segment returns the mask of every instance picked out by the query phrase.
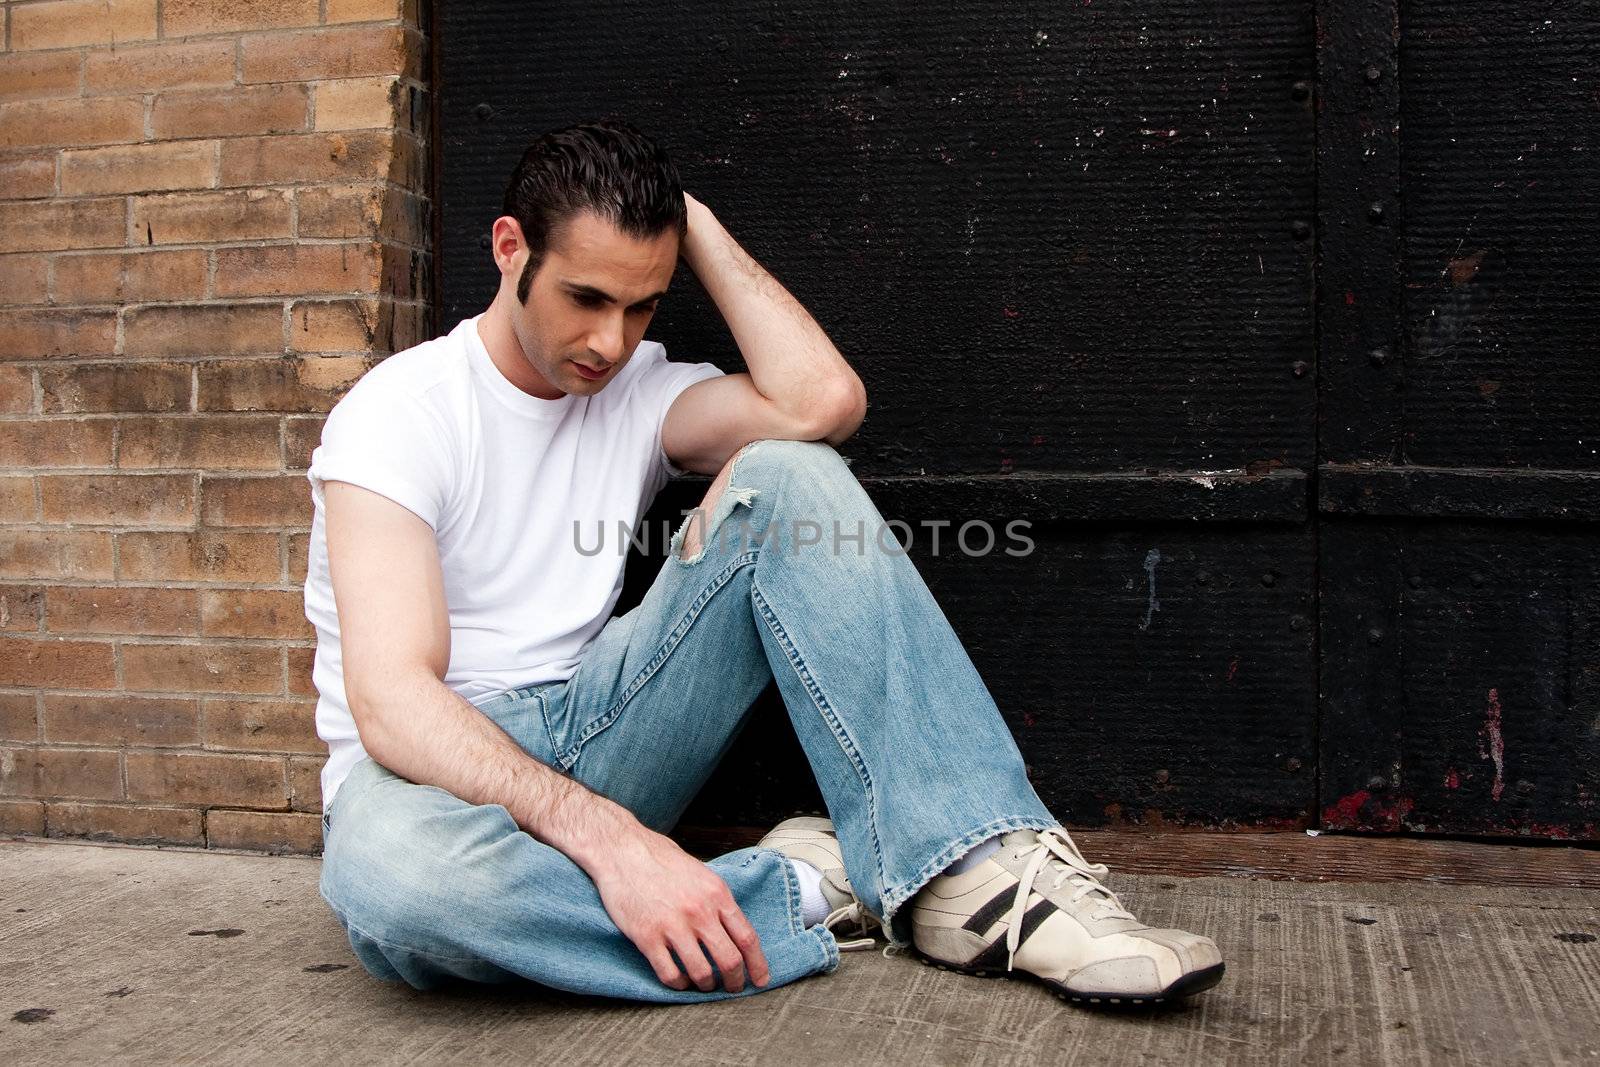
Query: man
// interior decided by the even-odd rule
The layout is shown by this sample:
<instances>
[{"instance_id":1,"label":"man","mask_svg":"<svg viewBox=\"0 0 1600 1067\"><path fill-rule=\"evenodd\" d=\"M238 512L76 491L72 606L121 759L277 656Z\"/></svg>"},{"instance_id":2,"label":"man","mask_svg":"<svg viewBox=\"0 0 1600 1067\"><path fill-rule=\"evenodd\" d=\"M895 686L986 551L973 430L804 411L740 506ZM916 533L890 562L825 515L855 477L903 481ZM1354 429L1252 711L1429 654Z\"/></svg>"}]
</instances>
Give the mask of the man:
<instances>
[{"instance_id":1,"label":"man","mask_svg":"<svg viewBox=\"0 0 1600 1067\"><path fill-rule=\"evenodd\" d=\"M1123 908L1030 788L1015 744L967 655L905 553L833 447L854 433L866 411L864 386L809 314L682 188L667 155L632 127L612 121L551 132L531 146L515 170L491 238L500 287L487 311L371 370L332 411L309 473L316 505L305 607L317 630L318 731L331 748L323 778L325 853L321 890L371 974L425 988L454 977L495 983L520 977L572 991L651 1001L694 1001L757 991L838 966L838 931L884 932L938 964L980 974L1027 973L1069 998L1145 1001L1197 992L1221 979L1222 959L1208 938L1144 927ZM833 818L787 821L759 845L702 864L665 836L728 747L754 699L774 678ZM673 536L668 559L639 607L614 619L624 553L597 551L576 533L636 523L669 475L691 470L714 477L700 509ZM642 335L682 256L724 315L750 372L671 362Z\"/></svg>"}]
</instances>

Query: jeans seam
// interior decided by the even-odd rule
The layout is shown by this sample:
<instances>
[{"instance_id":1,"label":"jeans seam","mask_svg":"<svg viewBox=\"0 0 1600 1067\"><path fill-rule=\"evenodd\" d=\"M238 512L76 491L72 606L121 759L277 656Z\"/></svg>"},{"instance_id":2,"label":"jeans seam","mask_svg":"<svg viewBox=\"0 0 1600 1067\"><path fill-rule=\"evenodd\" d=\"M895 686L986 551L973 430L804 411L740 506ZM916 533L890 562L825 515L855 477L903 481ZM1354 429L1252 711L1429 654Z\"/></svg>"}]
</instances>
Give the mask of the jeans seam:
<instances>
[{"instance_id":1,"label":"jeans seam","mask_svg":"<svg viewBox=\"0 0 1600 1067\"><path fill-rule=\"evenodd\" d=\"M350 921L347 915L334 905L325 894L321 894L325 902L347 929L365 939L383 948L395 950L437 961L453 963L483 963L487 961L478 956L453 956L426 951L389 941L375 936Z\"/></svg>"},{"instance_id":2,"label":"jeans seam","mask_svg":"<svg viewBox=\"0 0 1600 1067\"><path fill-rule=\"evenodd\" d=\"M736 557L704 587L651 657L609 709L586 725L575 742L563 751L557 751L557 759L564 770L569 770L578 759L583 745L612 724L642 687L658 672L685 637L714 595L728 584L739 570L754 563L758 553L751 551ZM553 750L555 737L546 713L546 725L551 734Z\"/></svg>"},{"instance_id":3,"label":"jeans seam","mask_svg":"<svg viewBox=\"0 0 1600 1067\"><path fill-rule=\"evenodd\" d=\"M751 580L751 597L768 628L784 651L787 660L857 774L866 797L867 827L873 848L879 886L883 885L886 879L883 851L879 834L875 790L870 773L856 745L813 676L756 582Z\"/></svg>"}]
</instances>

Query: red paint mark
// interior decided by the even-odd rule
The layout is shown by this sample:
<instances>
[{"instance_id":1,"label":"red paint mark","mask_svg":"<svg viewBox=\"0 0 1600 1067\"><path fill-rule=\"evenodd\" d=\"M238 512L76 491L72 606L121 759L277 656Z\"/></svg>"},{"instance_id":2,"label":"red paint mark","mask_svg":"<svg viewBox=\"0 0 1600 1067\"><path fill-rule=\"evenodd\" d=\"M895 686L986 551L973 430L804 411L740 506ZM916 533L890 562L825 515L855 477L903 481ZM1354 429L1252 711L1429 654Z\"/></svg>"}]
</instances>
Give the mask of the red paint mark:
<instances>
[{"instance_id":1,"label":"red paint mark","mask_svg":"<svg viewBox=\"0 0 1600 1067\"><path fill-rule=\"evenodd\" d=\"M1356 298L1353 291L1347 291L1345 295L1345 302L1347 306L1354 306L1356 303Z\"/></svg>"},{"instance_id":2,"label":"red paint mark","mask_svg":"<svg viewBox=\"0 0 1600 1067\"><path fill-rule=\"evenodd\" d=\"M1360 790L1341 798L1323 810L1323 824L1336 828L1356 828L1393 831L1405 828L1405 820L1415 806L1411 797L1399 796L1390 805L1375 799L1368 790Z\"/></svg>"},{"instance_id":3,"label":"red paint mark","mask_svg":"<svg viewBox=\"0 0 1600 1067\"><path fill-rule=\"evenodd\" d=\"M1020 317L1020 312L1008 306L1003 308L1003 313L1006 318L1013 319Z\"/></svg>"},{"instance_id":4,"label":"red paint mark","mask_svg":"<svg viewBox=\"0 0 1600 1067\"><path fill-rule=\"evenodd\" d=\"M1359 824L1361 812L1370 799L1370 792L1362 790L1343 797L1326 809L1324 821L1347 827Z\"/></svg>"},{"instance_id":5,"label":"red paint mark","mask_svg":"<svg viewBox=\"0 0 1600 1067\"><path fill-rule=\"evenodd\" d=\"M1459 788L1460 782L1459 776L1455 770L1452 768L1448 770L1444 783L1445 787L1451 790L1455 790Z\"/></svg>"},{"instance_id":6,"label":"red paint mark","mask_svg":"<svg viewBox=\"0 0 1600 1067\"><path fill-rule=\"evenodd\" d=\"M1024 710L1023 719L1025 727L1031 728L1035 726L1037 721L1034 715L1030 712Z\"/></svg>"},{"instance_id":7,"label":"red paint mark","mask_svg":"<svg viewBox=\"0 0 1600 1067\"><path fill-rule=\"evenodd\" d=\"M1044 444L1046 440L1045 435L1034 435L1031 440L1031 446L1039 446Z\"/></svg>"},{"instance_id":8,"label":"red paint mark","mask_svg":"<svg viewBox=\"0 0 1600 1067\"><path fill-rule=\"evenodd\" d=\"M1229 665L1226 681L1230 683L1234 681L1238 668L1239 662L1238 658L1234 658Z\"/></svg>"},{"instance_id":9,"label":"red paint mark","mask_svg":"<svg viewBox=\"0 0 1600 1067\"><path fill-rule=\"evenodd\" d=\"M1497 688L1491 688L1488 693L1488 707L1484 725L1480 732L1479 757L1491 759L1496 770L1491 793L1492 799L1498 802L1501 798L1504 786L1504 747L1502 731L1502 711Z\"/></svg>"}]
</instances>

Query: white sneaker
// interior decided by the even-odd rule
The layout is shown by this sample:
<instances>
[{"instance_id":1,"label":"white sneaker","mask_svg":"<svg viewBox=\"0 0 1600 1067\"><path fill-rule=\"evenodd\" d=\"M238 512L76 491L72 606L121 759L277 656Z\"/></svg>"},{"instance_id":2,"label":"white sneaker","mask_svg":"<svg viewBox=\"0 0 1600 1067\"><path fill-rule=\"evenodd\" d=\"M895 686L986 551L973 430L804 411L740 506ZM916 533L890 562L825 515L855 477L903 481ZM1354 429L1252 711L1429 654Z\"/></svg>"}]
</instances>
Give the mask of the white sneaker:
<instances>
[{"instance_id":1,"label":"white sneaker","mask_svg":"<svg viewBox=\"0 0 1600 1067\"><path fill-rule=\"evenodd\" d=\"M1183 931L1153 929L1139 922L1099 880L1108 873L1104 865L1087 863L1064 829L1054 828L1041 831L1021 830L1003 835L1000 849L962 874L937 876L912 900L912 941L921 955L936 966L977 975L1002 975L1015 970L1040 980L1063 998L1078 1002L1124 1004L1154 1003L1195 994L1216 985L1225 973L1221 953L1212 939Z\"/></svg>"},{"instance_id":2,"label":"white sneaker","mask_svg":"<svg viewBox=\"0 0 1600 1067\"><path fill-rule=\"evenodd\" d=\"M821 889L831 911L821 924L831 931L843 924L855 924L851 933L857 940L839 941L840 950L847 951L874 947L873 931L881 929L880 921L867 911L849 883L838 839L830 819L819 817L795 817L782 822L761 839L757 847L772 849L814 867L822 873Z\"/></svg>"}]
</instances>

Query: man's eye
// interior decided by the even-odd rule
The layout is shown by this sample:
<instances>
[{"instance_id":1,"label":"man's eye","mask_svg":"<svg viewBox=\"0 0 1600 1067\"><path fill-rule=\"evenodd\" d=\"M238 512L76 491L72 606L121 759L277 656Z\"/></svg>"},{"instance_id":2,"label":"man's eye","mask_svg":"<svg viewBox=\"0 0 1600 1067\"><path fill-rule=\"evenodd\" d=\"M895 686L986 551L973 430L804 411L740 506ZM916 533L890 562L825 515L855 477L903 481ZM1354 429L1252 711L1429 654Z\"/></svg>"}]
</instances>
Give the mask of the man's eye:
<instances>
[{"instance_id":1,"label":"man's eye","mask_svg":"<svg viewBox=\"0 0 1600 1067\"><path fill-rule=\"evenodd\" d=\"M637 306L631 309L634 313L649 314L653 314L657 308L657 304L649 304L651 305Z\"/></svg>"},{"instance_id":2,"label":"man's eye","mask_svg":"<svg viewBox=\"0 0 1600 1067\"><path fill-rule=\"evenodd\" d=\"M590 308L599 306L601 302L599 298L592 295L582 294L574 294L574 301L583 307Z\"/></svg>"}]
</instances>

